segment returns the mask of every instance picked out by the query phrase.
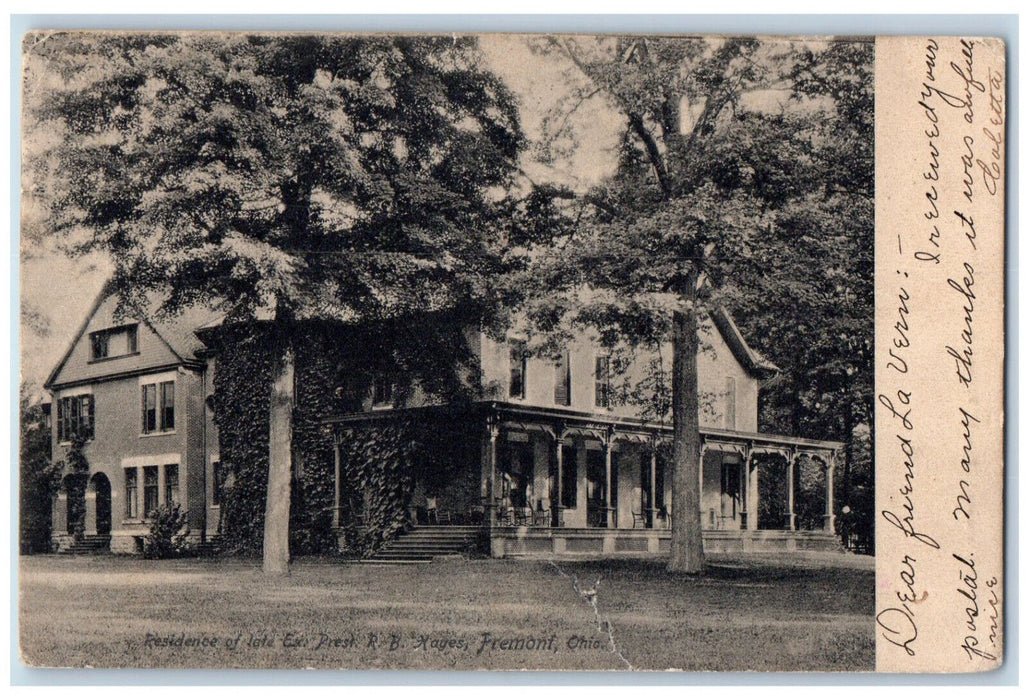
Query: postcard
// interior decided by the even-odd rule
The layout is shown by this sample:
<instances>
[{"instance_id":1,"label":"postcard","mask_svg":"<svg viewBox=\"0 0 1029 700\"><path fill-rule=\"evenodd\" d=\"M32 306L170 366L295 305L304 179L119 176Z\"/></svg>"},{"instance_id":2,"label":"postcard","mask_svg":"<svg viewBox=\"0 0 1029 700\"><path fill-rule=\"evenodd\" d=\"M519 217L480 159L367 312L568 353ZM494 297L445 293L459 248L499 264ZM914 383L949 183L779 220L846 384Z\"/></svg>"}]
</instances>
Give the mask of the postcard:
<instances>
[{"instance_id":1,"label":"postcard","mask_svg":"<svg viewBox=\"0 0 1029 700\"><path fill-rule=\"evenodd\" d=\"M985 672L1004 663L1004 218L1007 90L1004 42L984 37L867 37L31 31L23 37L19 653L25 666L74 668Z\"/></svg>"}]
</instances>

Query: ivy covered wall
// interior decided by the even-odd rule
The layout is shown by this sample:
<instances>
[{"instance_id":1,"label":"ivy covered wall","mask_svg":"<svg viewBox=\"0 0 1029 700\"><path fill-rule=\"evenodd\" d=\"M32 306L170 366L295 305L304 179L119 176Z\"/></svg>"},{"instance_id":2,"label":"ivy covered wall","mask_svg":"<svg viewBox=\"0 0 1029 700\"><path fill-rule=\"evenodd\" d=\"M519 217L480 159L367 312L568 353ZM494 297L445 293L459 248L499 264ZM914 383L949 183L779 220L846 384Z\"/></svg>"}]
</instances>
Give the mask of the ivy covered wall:
<instances>
[{"instance_id":1,"label":"ivy covered wall","mask_svg":"<svg viewBox=\"0 0 1029 700\"><path fill-rule=\"evenodd\" d=\"M213 401L214 419L219 431L219 453L224 474L221 508L220 536L223 548L228 552L259 553L262 546L268 467L269 410L272 355L267 350L267 338L257 326L232 326L221 329L217 338L218 359L213 376L214 394Z\"/></svg>"},{"instance_id":2,"label":"ivy covered wall","mask_svg":"<svg viewBox=\"0 0 1029 700\"><path fill-rule=\"evenodd\" d=\"M447 395L454 407L446 412L370 422L345 431L341 444L341 520L344 548L358 554L373 551L402 531L410 520L416 481L419 495L440 496L440 506L465 513L470 502L478 500L481 427L455 389L462 379L463 339L459 327L440 323L421 345L398 328L364 331L325 324L305 324L292 334L295 357L295 404L293 418L293 480L290 529L292 554L334 554L341 547L333 528L335 468L332 432L323 421L330 416L364 410L361 400L369 394L372 373L385 371L407 380L396 389L398 397L411 396L415 382L435 395ZM214 417L219 429L221 462L226 475L222 497L221 533L223 550L242 553L260 553L262 545L268 462L269 408L272 362L271 342L267 325L240 325L222 329L213 344L218 355L214 376Z\"/></svg>"}]
</instances>

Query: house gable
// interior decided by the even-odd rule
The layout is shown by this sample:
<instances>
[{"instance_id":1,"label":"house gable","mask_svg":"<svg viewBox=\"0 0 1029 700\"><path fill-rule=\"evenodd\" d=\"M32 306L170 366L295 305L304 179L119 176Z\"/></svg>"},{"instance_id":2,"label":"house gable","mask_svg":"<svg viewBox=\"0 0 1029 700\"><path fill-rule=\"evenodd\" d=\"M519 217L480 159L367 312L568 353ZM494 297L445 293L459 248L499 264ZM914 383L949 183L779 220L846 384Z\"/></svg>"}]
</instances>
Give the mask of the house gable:
<instances>
[{"instance_id":1,"label":"house gable","mask_svg":"<svg viewBox=\"0 0 1029 700\"><path fill-rule=\"evenodd\" d=\"M45 383L48 388L87 382L109 376L136 373L156 368L180 365L194 359L177 352L153 325L136 318L114 318L118 299L104 290L73 340L69 349ZM91 336L96 332L127 327L136 327L135 352L124 347L113 349L107 358L94 358Z\"/></svg>"}]
</instances>

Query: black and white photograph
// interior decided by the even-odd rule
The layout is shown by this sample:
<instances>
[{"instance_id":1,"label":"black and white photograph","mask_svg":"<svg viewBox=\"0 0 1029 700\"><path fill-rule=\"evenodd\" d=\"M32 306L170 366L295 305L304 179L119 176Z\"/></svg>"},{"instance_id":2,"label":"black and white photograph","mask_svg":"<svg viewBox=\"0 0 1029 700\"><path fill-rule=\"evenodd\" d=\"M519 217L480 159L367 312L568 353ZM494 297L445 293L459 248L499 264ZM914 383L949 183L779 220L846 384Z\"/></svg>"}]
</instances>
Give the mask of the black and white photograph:
<instances>
[{"instance_id":1,"label":"black and white photograph","mask_svg":"<svg viewBox=\"0 0 1029 700\"><path fill-rule=\"evenodd\" d=\"M18 634L21 662L30 667L224 669L875 671L876 663L875 377L875 40L870 37L31 31L22 42L21 300Z\"/></svg>"}]
</instances>

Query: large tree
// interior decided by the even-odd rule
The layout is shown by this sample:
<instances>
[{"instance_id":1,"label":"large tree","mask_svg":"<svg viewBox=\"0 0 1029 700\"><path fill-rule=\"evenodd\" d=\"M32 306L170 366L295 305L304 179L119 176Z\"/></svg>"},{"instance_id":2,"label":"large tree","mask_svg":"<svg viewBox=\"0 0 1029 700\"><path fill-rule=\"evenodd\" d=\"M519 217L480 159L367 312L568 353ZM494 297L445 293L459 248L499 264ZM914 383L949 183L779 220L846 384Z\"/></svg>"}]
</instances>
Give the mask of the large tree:
<instances>
[{"instance_id":1,"label":"large tree","mask_svg":"<svg viewBox=\"0 0 1029 700\"><path fill-rule=\"evenodd\" d=\"M861 536L863 548L871 544L873 516L873 468L870 431L874 414L873 371L874 267L873 42L843 40L800 52L790 70L792 102L814 106L818 119L806 119L806 128L788 134L771 132L757 153L803 153L813 175L810 186L778 208L773 227L758 242L757 264L734 284L738 324L752 337L768 339L762 349L784 372L766 386L760 419L762 430L829 437L845 442L842 467L837 470L836 503L843 511L839 526L846 540L852 530ZM801 148L782 149L791 142L801 142ZM786 247L791 255L777 254Z\"/></svg>"},{"instance_id":2,"label":"large tree","mask_svg":"<svg viewBox=\"0 0 1029 700\"><path fill-rule=\"evenodd\" d=\"M491 318L497 302L490 280L504 267L503 249L493 232L499 212L498 199L508 181L523 142L514 99L497 78L484 69L473 38L304 35L50 33L27 36L26 122L34 152L28 160L30 191L50 215L35 231L60 238L72 256L102 250L116 265L112 283L125 312L139 313L154 292L163 300L157 314L173 314L195 304L222 306L236 322L264 319L272 328L274 365L272 386L264 550L265 571L287 572L295 329L301 321L375 322L431 312L461 312L471 321Z\"/></svg>"},{"instance_id":3,"label":"large tree","mask_svg":"<svg viewBox=\"0 0 1029 700\"><path fill-rule=\"evenodd\" d=\"M563 287L567 293L537 297L529 307L534 326L547 332L571 324L597 329L603 341L657 344L671 339L672 357L670 401L673 425L673 470L671 570L698 573L704 568L699 502L700 437L697 356L706 312L740 298L738 282L771 261L795 256L793 236L823 236L825 221L808 215L809 229L801 230L804 217L820 208L815 199L825 177L811 156L824 133L816 128L825 111L802 87L814 93L811 70L801 76L800 67L811 50L790 41L747 38L585 38L553 37L535 43L539 52L566 61L572 90L547 124L549 144L573 151L578 145L571 113L598 100L621 115L624 125L615 174L577 200L578 226L558 228L557 250L540 253L534 274ZM791 217L796 226L777 228L777 222ZM834 99L823 88L820 98ZM810 264L815 276L822 269Z\"/></svg>"}]
</instances>

